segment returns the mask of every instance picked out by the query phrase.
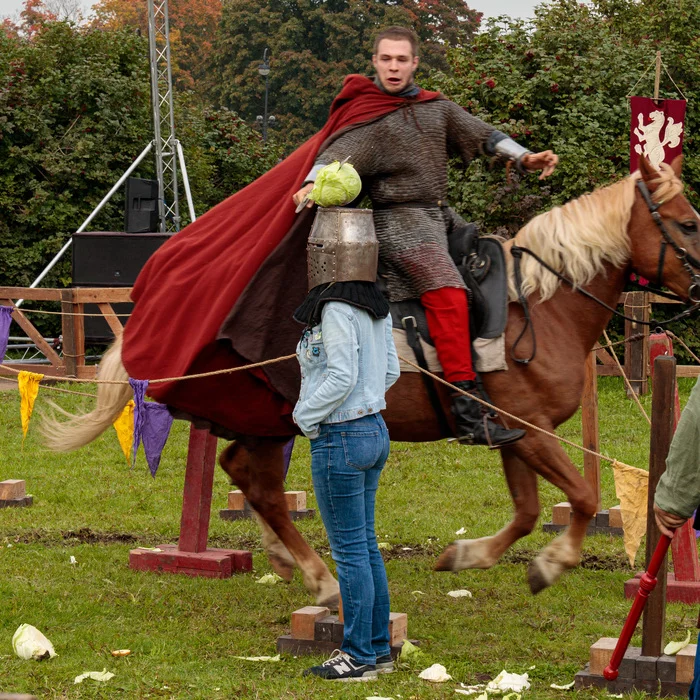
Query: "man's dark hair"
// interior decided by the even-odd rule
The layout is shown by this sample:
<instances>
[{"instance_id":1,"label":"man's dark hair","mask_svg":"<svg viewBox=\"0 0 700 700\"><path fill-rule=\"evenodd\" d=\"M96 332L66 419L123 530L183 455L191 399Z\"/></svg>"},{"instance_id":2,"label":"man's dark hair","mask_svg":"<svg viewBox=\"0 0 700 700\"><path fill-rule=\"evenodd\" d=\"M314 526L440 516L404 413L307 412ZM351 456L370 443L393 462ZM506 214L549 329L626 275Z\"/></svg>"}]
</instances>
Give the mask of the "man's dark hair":
<instances>
[{"instance_id":1,"label":"man's dark hair","mask_svg":"<svg viewBox=\"0 0 700 700\"><path fill-rule=\"evenodd\" d=\"M386 39L395 41L406 40L410 42L413 56L418 56L419 39L414 31L409 28L400 26L392 26L381 31L375 38L373 50L373 54L377 54L379 44L381 40Z\"/></svg>"}]
</instances>

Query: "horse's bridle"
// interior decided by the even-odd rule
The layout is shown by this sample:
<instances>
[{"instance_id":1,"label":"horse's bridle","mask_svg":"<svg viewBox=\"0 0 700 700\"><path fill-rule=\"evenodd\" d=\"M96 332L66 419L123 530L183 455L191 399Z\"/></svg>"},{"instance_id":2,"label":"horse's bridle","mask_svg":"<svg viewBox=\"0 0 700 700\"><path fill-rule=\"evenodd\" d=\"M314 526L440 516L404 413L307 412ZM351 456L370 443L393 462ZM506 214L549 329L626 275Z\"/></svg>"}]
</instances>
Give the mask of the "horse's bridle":
<instances>
[{"instance_id":1,"label":"horse's bridle","mask_svg":"<svg viewBox=\"0 0 700 700\"><path fill-rule=\"evenodd\" d=\"M689 276L691 281L688 291L688 299L694 304L700 303L700 261L688 253L686 249L678 245L671 236L658 210L662 203L654 203L645 182L641 178L635 183L638 189L661 233L662 237L657 268L657 284L661 287L667 245L671 247ZM673 223L679 228L677 223Z\"/></svg>"},{"instance_id":2,"label":"horse's bridle","mask_svg":"<svg viewBox=\"0 0 700 700\"><path fill-rule=\"evenodd\" d=\"M527 248L513 245L510 250L514 265L515 286L519 301L524 313L525 325L511 347L510 356L516 363L527 364L533 360L536 354L536 339L527 301L522 292L522 282L520 268L522 254L528 254L547 270L576 291L612 312L613 314L641 325L652 326L663 326L684 318L696 311L700 306L700 260L689 254L686 249L678 245L671 236L658 210L662 203L654 203L645 182L640 179L635 183L653 219L659 228L662 236L657 275L657 283L662 286L662 276L667 246L671 246L691 280L688 291L688 298L692 306L664 321L652 319L646 321L630 317L616 310L586 290L575 285L536 254ZM533 347L530 357L526 358L515 357L515 349L529 328L532 337ZM674 222L675 227L680 228L678 224Z\"/></svg>"}]
</instances>

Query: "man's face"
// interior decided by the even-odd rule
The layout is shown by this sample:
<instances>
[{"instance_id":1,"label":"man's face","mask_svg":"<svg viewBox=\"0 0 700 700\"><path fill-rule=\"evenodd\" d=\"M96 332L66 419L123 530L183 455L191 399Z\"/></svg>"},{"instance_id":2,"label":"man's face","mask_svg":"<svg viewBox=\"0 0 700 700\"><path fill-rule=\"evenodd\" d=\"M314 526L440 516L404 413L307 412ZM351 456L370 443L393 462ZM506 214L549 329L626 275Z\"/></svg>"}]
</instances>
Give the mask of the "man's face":
<instances>
[{"instance_id":1,"label":"man's face","mask_svg":"<svg viewBox=\"0 0 700 700\"><path fill-rule=\"evenodd\" d=\"M418 64L418 57L413 55L411 44L408 40L400 40L382 39L378 46L377 53L371 58L378 77L385 91L391 94L398 94L412 83L413 76Z\"/></svg>"}]
</instances>

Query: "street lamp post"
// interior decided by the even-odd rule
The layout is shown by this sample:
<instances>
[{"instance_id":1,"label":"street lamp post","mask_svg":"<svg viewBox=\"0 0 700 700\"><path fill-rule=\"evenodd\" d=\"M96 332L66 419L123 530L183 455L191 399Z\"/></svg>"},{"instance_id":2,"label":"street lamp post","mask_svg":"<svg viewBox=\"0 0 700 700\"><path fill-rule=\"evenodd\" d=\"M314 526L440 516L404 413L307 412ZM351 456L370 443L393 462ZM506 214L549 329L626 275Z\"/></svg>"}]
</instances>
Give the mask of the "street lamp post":
<instances>
[{"instance_id":1,"label":"street lamp post","mask_svg":"<svg viewBox=\"0 0 700 700\"><path fill-rule=\"evenodd\" d=\"M259 74L265 78L264 109L262 124L263 143L266 143L267 139L268 113L268 77L270 72L270 68L268 60L268 53L269 49L265 47L263 58L263 62L258 67Z\"/></svg>"}]
</instances>

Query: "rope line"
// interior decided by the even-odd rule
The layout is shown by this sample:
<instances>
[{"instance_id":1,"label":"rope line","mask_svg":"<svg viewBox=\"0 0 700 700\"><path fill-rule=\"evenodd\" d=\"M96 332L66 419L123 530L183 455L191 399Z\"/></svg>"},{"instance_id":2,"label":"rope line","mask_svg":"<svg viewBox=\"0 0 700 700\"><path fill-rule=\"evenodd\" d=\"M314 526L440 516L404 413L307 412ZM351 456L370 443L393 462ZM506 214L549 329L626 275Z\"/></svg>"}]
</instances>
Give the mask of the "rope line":
<instances>
[{"instance_id":1,"label":"rope line","mask_svg":"<svg viewBox=\"0 0 700 700\"><path fill-rule=\"evenodd\" d=\"M624 381L628 391L628 394L631 395L650 426L651 426L651 421L632 386L616 354L612 352L612 355ZM609 343L610 341L606 330L605 329L604 334L605 339Z\"/></svg>"},{"instance_id":2,"label":"rope line","mask_svg":"<svg viewBox=\"0 0 700 700\"><path fill-rule=\"evenodd\" d=\"M431 372L423 369L416 364L399 355L399 360L411 366L454 391L463 395L468 396L484 406L497 412L502 415L517 421L521 424L537 431L588 454L592 455L614 465L621 463L617 460L573 442L567 439L538 426L493 405L488 402L461 389L453 385Z\"/></svg>"},{"instance_id":3,"label":"rope line","mask_svg":"<svg viewBox=\"0 0 700 700\"><path fill-rule=\"evenodd\" d=\"M148 380L149 385L169 382L173 382L213 376L237 372L256 368L296 358L296 354L288 355L238 367L176 377ZM72 377L61 377L59 381L73 383L92 383L110 385L128 385L129 381L117 380L83 379ZM4 369L18 375L22 371L4 364L0 364L0 369ZM57 380L57 377L44 377L43 379Z\"/></svg>"}]
</instances>

